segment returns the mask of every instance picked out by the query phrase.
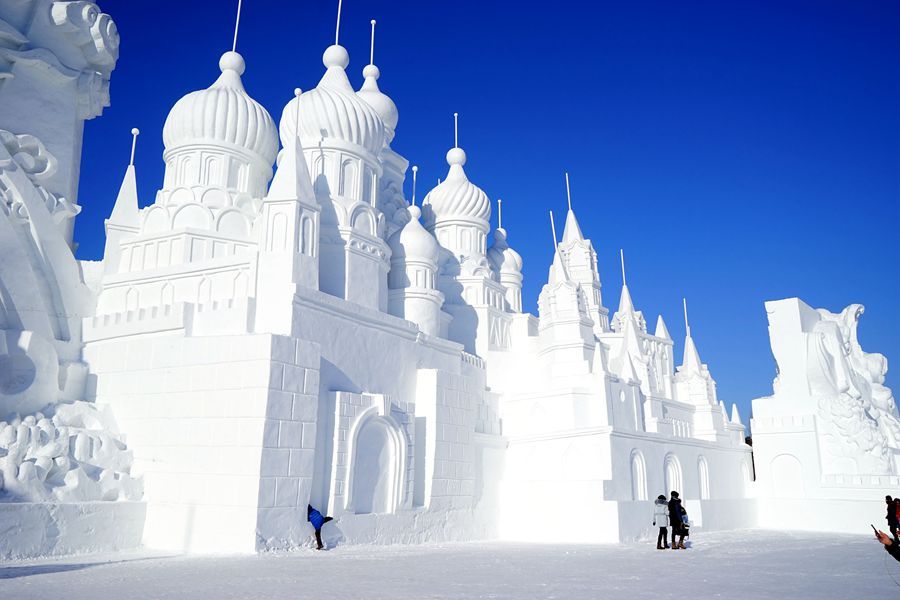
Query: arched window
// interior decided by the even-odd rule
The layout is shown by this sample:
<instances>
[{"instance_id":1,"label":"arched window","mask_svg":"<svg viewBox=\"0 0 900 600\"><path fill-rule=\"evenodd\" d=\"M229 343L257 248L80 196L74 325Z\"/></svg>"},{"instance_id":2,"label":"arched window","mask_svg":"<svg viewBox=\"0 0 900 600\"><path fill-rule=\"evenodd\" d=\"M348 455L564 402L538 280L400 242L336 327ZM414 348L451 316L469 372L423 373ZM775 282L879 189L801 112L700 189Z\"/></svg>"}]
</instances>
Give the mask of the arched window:
<instances>
[{"instance_id":1,"label":"arched window","mask_svg":"<svg viewBox=\"0 0 900 600\"><path fill-rule=\"evenodd\" d=\"M127 290L125 297L125 307L126 311L136 311L139 307L139 294L137 288L132 287Z\"/></svg>"},{"instance_id":2,"label":"arched window","mask_svg":"<svg viewBox=\"0 0 900 600\"><path fill-rule=\"evenodd\" d=\"M683 483L681 466L676 456L672 454L668 454L665 459L664 467L665 471L666 492L676 491L683 493Z\"/></svg>"},{"instance_id":3,"label":"arched window","mask_svg":"<svg viewBox=\"0 0 900 600\"><path fill-rule=\"evenodd\" d=\"M352 197L355 196L357 167L351 160L345 160L341 166L341 175L339 185L339 195Z\"/></svg>"},{"instance_id":4,"label":"arched window","mask_svg":"<svg viewBox=\"0 0 900 600\"><path fill-rule=\"evenodd\" d=\"M701 455L698 460L698 468L700 492L700 498L705 500L710 498L709 470L707 460Z\"/></svg>"},{"instance_id":5,"label":"arched window","mask_svg":"<svg viewBox=\"0 0 900 600\"><path fill-rule=\"evenodd\" d=\"M647 493L646 470L645 463L642 455L639 450L634 450L631 455L632 491L632 500L647 500Z\"/></svg>"}]
</instances>

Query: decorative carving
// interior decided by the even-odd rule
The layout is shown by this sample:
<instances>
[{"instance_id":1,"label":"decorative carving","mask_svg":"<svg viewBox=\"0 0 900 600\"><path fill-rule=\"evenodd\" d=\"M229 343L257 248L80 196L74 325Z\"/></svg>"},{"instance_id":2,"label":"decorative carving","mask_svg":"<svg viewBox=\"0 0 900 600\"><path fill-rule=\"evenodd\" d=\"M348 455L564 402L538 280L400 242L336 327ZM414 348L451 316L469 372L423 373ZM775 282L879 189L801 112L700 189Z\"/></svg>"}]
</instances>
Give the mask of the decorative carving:
<instances>
[{"instance_id":1,"label":"decorative carving","mask_svg":"<svg viewBox=\"0 0 900 600\"><path fill-rule=\"evenodd\" d=\"M75 1L55 1L51 7L51 21L66 33L71 42L78 47L88 65L101 73L107 82L118 58L120 38L116 27L110 16L102 12L96 4L80 0Z\"/></svg>"},{"instance_id":2,"label":"decorative carving","mask_svg":"<svg viewBox=\"0 0 900 600\"><path fill-rule=\"evenodd\" d=\"M130 475L132 454L114 433L115 425L109 417L92 404L84 402L58 405L51 416L38 413L21 418L17 414L8 422L0 423L0 499L15 501L38 502L52 500L67 502L76 502L106 500L140 500L143 494L142 482Z\"/></svg>"},{"instance_id":3,"label":"decorative carving","mask_svg":"<svg viewBox=\"0 0 900 600\"><path fill-rule=\"evenodd\" d=\"M57 169L57 160L36 137L28 134L17 135L5 130L0 130L0 142L9 154L9 158L0 157L0 176L5 171L22 170L28 177L41 197L49 213L57 225L68 219L74 218L80 211L80 207L46 189L41 183L51 178ZM13 189L0 179L0 208L8 215L20 221L28 220L27 210L21 200L20 192Z\"/></svg>"}]
</instances>

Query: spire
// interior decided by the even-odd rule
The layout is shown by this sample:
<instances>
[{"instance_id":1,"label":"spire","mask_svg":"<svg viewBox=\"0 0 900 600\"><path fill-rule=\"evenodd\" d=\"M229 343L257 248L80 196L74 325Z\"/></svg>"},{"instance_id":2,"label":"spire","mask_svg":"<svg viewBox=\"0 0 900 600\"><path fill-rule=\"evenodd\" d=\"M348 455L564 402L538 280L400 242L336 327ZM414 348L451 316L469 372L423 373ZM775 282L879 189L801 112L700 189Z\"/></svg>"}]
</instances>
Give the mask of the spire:
<instances>
[{"instance_id":1,"label":"spire","mask_svg":"<svg viewBox=\"0 0 900 600\"><path fill-rule=\"evenodd\" d=\"M620 258L623 281L623 285L618 308L617 314L620 315L630 314L635 312L635 310L631 296L627 286L627 282L625 272L624 252L620 248Z\"/></svg>"},{"instance_id":2,"label":"spire","mask_svg":"<svg viewBox=\"0 0 900 600\"><path fill-rule=\"evenodd\" d=\"M299 130L295 130L290 143L286 144L267 195L271 199L301 199L310 202L315 202L316 197L312 187L311 179L300 141ZM294 94L298 101L296 102L297 112L295 124L299 124L299 113L300 107L299 98L302 92L301 88L295 88Z\"/></svg>"},{"instance_id":3,"label":"spire","mask_svg":"<svg viewBox=\"0 0 900 600\"><path fill-rule=\"evenodd\" d=\"M498 198L497 202L498 206L498 228L499 230L503 230L502 221L502 199Z\"/></svg>"},{"instance_id":4,"label":"spire","mask_svg":"<svg viewBox=\"0 0 900 600\"><path fill-rule=\"evenodd\" d=\"M630 354L627 352L623 359L618 373L619 377L628 382L640 383L640 381Z\"/></svg>"},{"instance_id":5,"label":"spire","mask_svg":"<svg viewBox=\"0 0 900 600\"><path fill-rule=\"evenodd\" d=\"M737 404L733 404L731 414L731 422L735 424L743 424L740 416Z\"/></svg>"},{"instance_id":6,"label":"spire","mask_svg":"<svg viewBox=\"0 0 900 600\"><path fill-rule=\"evenodd\" d=\"M685 318L686 335L684 352L682 364L682 368L685 372L692 373L699 375L702 374L702 364L696 347L692 338L690 326L688 321L687 312L686 299L683 299L684 312Z\"/></svg>"},{"instance_id":7,"label":"spire","mask_svg":"<svg viewBox=\"0 0 900 600\"><path fill-rule=\"evenodd\" d=\"M658 318L654 335L659 338L670 340L672 339L668 331L663 318L661 314Z\"/></svg>"},{"instance_id":8,"label":"spire","mask_svg":"<svg viewBox=\"0 0 900 600\"><path fill-rule=\"evenodd\" d=\"M111 214L106 223L135 229L139 228L139 214L134 157L137 137L140 132L134 127L131 131L133 137L130 162L127 168Z\"/></svg>"},{"instance_id":9,"label":"spire","mask_svg":"<svg viewBox=\"0 0 900 600\"><path fill-rule=\"evenodd\" d=\"M414 165L412 167L412 192L411 205L415 206L416 200L416 186L417 178L418 166Z\"/></svg>"},{"instance_id":10,"label":"spire","mask_svg":"<svg viewBox=\"0 0 900 600\"><path fill-rule=\"evenodd\" d=\"M552 209L549 213L551 228L553 237L554 255L554 259L551 270L562 274L564 280L569 282L570 278L565 263L562 259L560 254L559 245L557 242L557 236L555 228L555 224Z\"/></svg>"},{"instance_id":11,"label":"spire","mask_svg":"<svg viewBox=\"0 0 900 600\"><path fill-rule=\"evenodd\" d=\"M563 245L578 240L584 240L584 237L571 206L571 196L568 172L565 173L568 208L568 210L563 234L562 241Z\"/></svg>"}]
</instances>

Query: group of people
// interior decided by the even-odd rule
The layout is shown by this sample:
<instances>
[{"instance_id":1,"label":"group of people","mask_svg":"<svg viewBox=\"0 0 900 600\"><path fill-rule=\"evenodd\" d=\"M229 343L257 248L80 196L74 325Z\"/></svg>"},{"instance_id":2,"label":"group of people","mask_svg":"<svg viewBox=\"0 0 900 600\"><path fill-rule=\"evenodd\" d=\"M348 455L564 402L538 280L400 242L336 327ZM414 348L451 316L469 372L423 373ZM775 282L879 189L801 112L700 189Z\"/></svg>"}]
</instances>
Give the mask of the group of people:
<instances>
[{"instance_id":1,"label":"group of people","mask_svg":"<svg viewBox=\"0 0 900 600\"><path fill-rule=\"evenodd\" d=\"M893 498L889 495L885 496L886 509L886 519L890 535L878 530L875 530L876 539L884 545L886 551L897 560L900 561L900 538L898 538L898 529L900 529L900 498Z\"/></svg>"},{"instance_id":2,"label":"group of people","mask_svg":"<svg viewBox=\"0 0 900 600\"><path fill-rule=\"evenodd\" d=\"M686 549L684 539L689 536L689 521L688 516L677 491L671 491L669 500L663 495L659 495L654 505L653 525L659 527L659 532L657 542L657 550L669 549L668 538L668 526L672 527L672 549Z\"/></svg>"}]
</instances>

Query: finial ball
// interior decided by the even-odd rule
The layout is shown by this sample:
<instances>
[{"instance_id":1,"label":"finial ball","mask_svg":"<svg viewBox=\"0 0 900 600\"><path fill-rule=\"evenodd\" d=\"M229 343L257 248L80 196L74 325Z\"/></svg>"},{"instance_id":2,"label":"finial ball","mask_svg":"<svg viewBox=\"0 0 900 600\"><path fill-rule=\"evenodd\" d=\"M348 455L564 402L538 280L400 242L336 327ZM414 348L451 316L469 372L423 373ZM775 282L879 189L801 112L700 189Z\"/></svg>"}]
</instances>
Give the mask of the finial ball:
<instances>
[{"instance_id":1,"label":"finial ball","mask_svg":"<svg viewBox=\"0 0 900 600\"><path fill-rule=\"evenodd\" d=\"M418 220L421 216L421 210L417 205L413 205L408 207L408 211L412 220Z\"/></svg>"},{"instance_id":2,"label":"finial ball","mask_svg":"<svg viewBox=\"0 0 900 600\"><path fill-rule=\"evenodd\" d=\"M449 165L458 165L463 166L466 162L466 154L462 148L455 147L457 148L452 148L447 152L446 159Z\"/></svg>"},{"instance_id":3,"label":"finial ball","mask_svg":"<svg viewBox=\"0 0 900 600\"><path fill-rule=\"evenodd\" d=\"M380 70L374 64L370 64L363 68L363 74L364 78L374 78L376 81L380 76Z\"/></svg>"},{"instance_id":4,"label":"finial ball","mask_svg":"<svg viewBox=\"0 0 900 600\"><path fill-rule=\"evenodd\" d=\"M295 97L299 97L302 93L301 87L300 89L299 87L294 89L294 95Z\"/></svg>"},{"instance_id":5,"label":"finial ball","mask_svg":"<svg viewBox=\"0 0 900 600\"><path fill-rule=\"evenodd\" d=\"M131 134L135 136L139 134L140 132L138 128L132 128L131 130Z\"/></svg>"},{"instance_id":6,"label":"finial ball","mask_svg":"<svg viewBox=\"0 0 900 600\"><path fill-rule=\"evenodd\" d=\"M326 67L330 67L334 66L342 68L346 68L349 63L349 55L346 49L339 45L335 44L326 49L323 55L323 63Z\"/></svg>"},{"instance_id":7,"label":"finial ball","mask_svg":"<svg viewBox=\"0 0 900 600\"><path fill-rule=\"evenodd\" d=\"M377 20L373 19L370 21L371 25L375 25Z\"/></svg>"},{"instance_id":8,"label":"finial ball","mask_svg":"<svg viewBox=\"0 0 900 600\"><path fill-rule=\"evenodd\" d=\"M223 72L227 70L235 71L239 75L243 75L245 68L245 62L242 56L238 52L230 51L224 53L221 57L219 63L220 70Z\"/></svg>"},{"instance_id":9,"label":"finial ball","mask_svg":"<svg viewBox=\"0 0 900 600\"><path fill-rule=\"evenodd\" d=\"M418 170L418 166L414 166L416 165L412 166L412 170L415 174Z\"/></svg>"}]
</instances>

